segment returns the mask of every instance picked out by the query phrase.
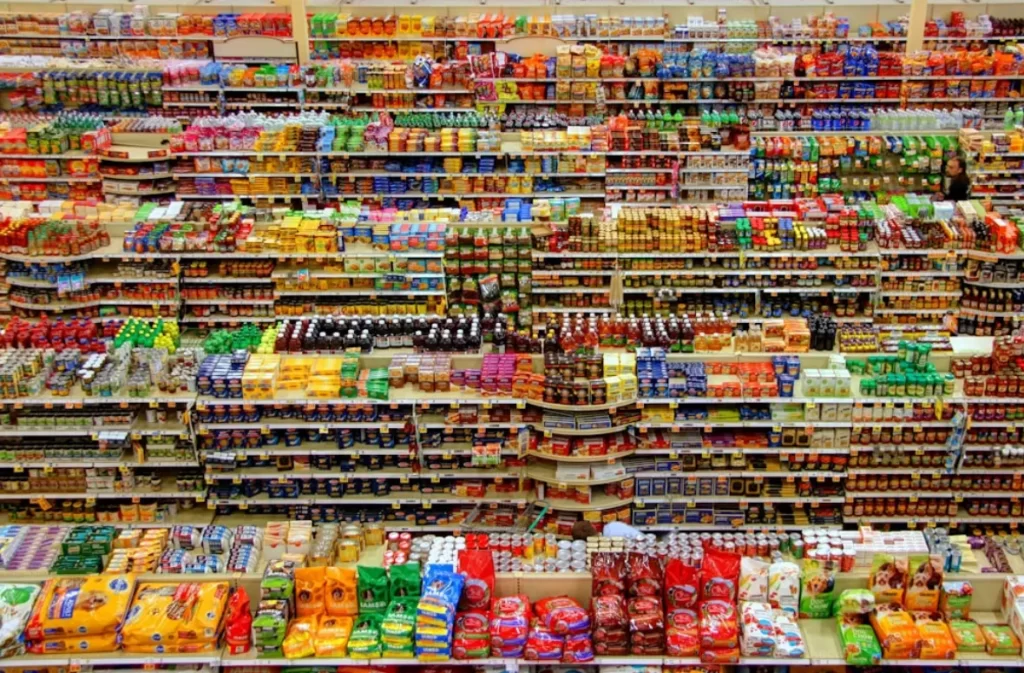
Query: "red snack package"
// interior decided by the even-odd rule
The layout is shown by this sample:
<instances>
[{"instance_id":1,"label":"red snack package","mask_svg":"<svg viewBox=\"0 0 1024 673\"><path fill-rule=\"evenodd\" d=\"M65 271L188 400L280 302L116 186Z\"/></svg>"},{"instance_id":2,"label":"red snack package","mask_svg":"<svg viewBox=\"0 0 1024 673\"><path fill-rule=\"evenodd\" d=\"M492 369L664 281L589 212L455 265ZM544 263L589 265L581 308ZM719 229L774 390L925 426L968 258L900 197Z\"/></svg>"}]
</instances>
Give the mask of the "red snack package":
<instances>
[{"instance_id":1,"label":"red snack package","mask_svg":"<svg viewBox=\"0 0 1024 673\"><path fill-rule=\"evenodd\" d=\"M564 638L553 633L535 620L531 627L523 655L525 659L533 661L548 661L561 659L564 646Z\"/></svg>"},{"instance_id":2,"label":"red snack package","mask_svg":"<svg viewBox=\"0 0 1024 673\"><path fill-rule=\"evenodd\" d=\"M699 624L696 611L686 609L678 609L668 614L666 633L666 652L669 656L682 657L688 657L697 656L700 649Z\"/></svg>"},{"instance_id":3,"label":"red snack package","mask_svg":"<svg viewBox=\"0 0 1024 673\"><path fill-rule=\"evenodd\" d=\"M471 612L458 612L455 619L452 652L454 659L468 659L485 658L490 656L491 641L490 632L490 613L482 611L475 611Z\"/></svg>"},{"instance_id":4,"label":"red snack package","mask_svg":"<svg viewBox=\"0 0 1024 673\"><path fill-rule=\"evenodd\" d=\"M663 586L664 578L662 564L658 557L640 553L630 553L628 557L628 595L633 597L642 596L656 597L660 598L663 594Z\"/></svg>"},{"instance_id":5,"label":"red snack package","mask_svg":"<svg viewBox=\"0 0 1024 673\"><path fill-rule=\"evenodd\" d=\"M592 586L592 596L619 595L626 595L626 557L624 553L608 552L599 552L592 555L591 560Z\"/></svg>"},{"instance_id":6,"label":"red snack package","mask_svg":"<svg viewBox=\"0 0 1024 673\"><path fill-rule=\"evenodd\" d=\"M529 600L524 594L497 598L492 602L492 616L490 629L492 653L496 656L514 658L522 656L523 649L526 643L530 623L532 616Z\"/></svg>"},{"instance_id":7,"label":"red snack package","mask_svg":"<svg viewBox=\"0 0 1024 673\"><path fill-rule=\"evenodd\" d=\"M592 661L594 657L594 652L591 637L589 633L579 633L566 636L563 650L562 659L562 663L578 664Z\"/></svg>"},{"instance_id":8,"label":"red snack package","mask_svg":"<svg viewBox=\"0 0 1024 673\"><path fill-rule=\"evenodd\" d=\"M679 609L691 609L696 607L698 596L698 572L696 568L685 565L680 559L672 559L665 565L665 606L669 612Z\"/></svg>"},{"instance_id":9,"label":"red snack package","mask_svg":"<svg viewBox=\"0 0 1024 673\"><path fill-rule=\"evenodd\" d=\"M664 627L662 607L660 599L655 597L629 598L627 605L627 613L631 632L663 631Z\"/></svg>"},{"instance_id":10,"label":"red snack package","mask_svg":"<svg viewBox=\"0 0 1024 673\"><path fill-rule=\"evenodd\" d=\"M459 554L459 570L465 577L465 583L458 606L460 610L485 610L489 608L492 599L495 577L492 552L488 550L461 550Z\"/></svg>"},{"instance_id":11,"label":"red snack package","mask_svg":"<svg viewBox=\"0 0 1024 673\"><path fill-rule=\"evenodd\" d=\"M575 600L567 596L560 596L542 599L534 605L535 613L543 625L557 635L564 635L573 633L590 632L590 620L587 611Z\"/></svg>"},{"instance_id":12,"label":"red snack package","mask_svg":"<svg viewBox=\"0 0 1024 673\"><path fill-rule=\"evenodd\" d=\"M738 664L740 657L740 651L738 647L733 648L714 648L701 650L701 661L704 663L719 664Z\"/></svg>"},{"instance_id":13,"label":"red snack package","mask_svg":"<svg viewBox=\"0 0 1024 673\"><path fill-rule=\"evenodd\" d=\"M699 627L702 650L715 648L726 649L736 648L738 644L739 632L735 606L731 603L721 600L710 600L701 604L700 608Z\"/></svg>"},{"instance_id":14,"label":"red snack package","mask_svg":"<svg viewBox=\"0 0 1024 673\"><path fill-rule=\"evenodd\" d=\"M238 587L229 597L225 612L224 623L225 642L230 654L242 654L248 652L251 646L251 634L252 616L250 610L250 600L244 588Z\"/></svg>"},{"instance_id":15,"label":"red snack package","mask_svg":"<svg viewBox=\"0 0 1024 673\"><path fill-rule=\"evenodd\" d=\"M608 595L604 596L595 596L592 600L591 608L593 616L592 621L595 627L595 634L597 627L623 628L627 625L626 606L624 598L618 595Z\"/></svg>"},{"instance_id":16,"label":"red snack package","mask_svg":"<svg viewBox=\"0 0 1024 673\"><path fill-rule=\"evenodd\" d=\"M705 554L701 570L701 600L723 600L735 603L739 581L741 560L741 555L712 549L708 549Z\"/></svg>"},{"instance_id":17,"label":"red snack package","mask_svg":"<svg viewBox=\"0 0 1024 673\"><path fill-rule=\"evenodd\" d=\"M612 644L624 644L628 642L629 638L628 630L624 628L612 628L598 627L593 630L593 638L596 642Z\"/></svg>"},{"instance_id":18,"label":"red snack package","mask_svg":"<svg viewBox=\"0 0 1024 673\"><path fill-rule=\"evenodd\" d=\"M595 640L594 649L596 655L603 656L624 656L629 652L629 648L627 644L616 644L603 642L599 640Z\"/></svg>"}]
</instances>

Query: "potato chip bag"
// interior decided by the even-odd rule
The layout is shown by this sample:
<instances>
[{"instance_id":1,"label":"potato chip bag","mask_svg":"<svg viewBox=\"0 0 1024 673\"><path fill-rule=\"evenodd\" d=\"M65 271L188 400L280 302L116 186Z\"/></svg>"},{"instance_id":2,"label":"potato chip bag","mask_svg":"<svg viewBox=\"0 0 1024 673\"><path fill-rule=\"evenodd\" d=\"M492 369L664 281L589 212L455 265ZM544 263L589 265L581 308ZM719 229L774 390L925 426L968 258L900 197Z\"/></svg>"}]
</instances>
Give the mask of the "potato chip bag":
<instances>
[{"instance_id":1,"label":"potato chip bag","mask_svg":"<svg viewBox=\"0 0 1024 673\"><path fill-rule=\"evenodd\" d=\"M133 645L147 646L160 645L168 652L176 652L179 643L214 642L218 638L221 619L224 613L229 593L227 582L205 582L201 583L144 583L140 585L121 631L122 641L126 646Z\"/></svg>"},{"instance_id":2,"label":"potato chip bag","mask_svg":"<svg viewBox=\"0 0 1024 673\"><path fill-rule=\"evenodd\" d=\"M24 633L28 640L69 637L79 639L83 636L115 634L125 617L135 589L136 578L133 574L115 576L105 575L86 577L64 577L47 580ZM87 643L85 651L110 651L91 649Z\"/></svg>"},{"instance_id":3,"label":"potato chip bag","mask_svg":"<svg viewBox=\"0 0 1024 673\"><path fill-rule=\"evenodd\" d=\"M356 571L350 568L328 567L326 571L326 580L325 601L327 614L335 617L344 616L354 616L359 614L359 603L357 597L357 582Z\"/></svg>"},{"instance_id":4,"label":"potato chip bag","mask_svg":"<svg viewBox=\"0 0 1024 673\"><path fill-rule=\"evenodd\" d=\"M326 567L310 567L306 568L296 568L295 573L295 602L296 614L300 617L306 617L326 613L325 587L326 579Z\"/></svg>"}]
</instances>

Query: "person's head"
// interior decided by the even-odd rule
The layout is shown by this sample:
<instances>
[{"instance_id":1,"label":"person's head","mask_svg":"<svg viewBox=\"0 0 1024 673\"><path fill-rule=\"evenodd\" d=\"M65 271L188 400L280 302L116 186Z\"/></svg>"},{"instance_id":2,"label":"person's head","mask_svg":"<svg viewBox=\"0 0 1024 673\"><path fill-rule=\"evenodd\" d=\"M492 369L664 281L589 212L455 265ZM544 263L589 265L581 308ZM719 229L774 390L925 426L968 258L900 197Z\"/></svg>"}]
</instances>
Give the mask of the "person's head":
<instances>
[{"instance_id":1,"label":"person's head","mask_svg":"<svg viewBox=\"0 0 1024 673\"><path fill-rule=\"evenodd\" d=\"M965 172L965 167L964 160L957 156L950 158L946 165L946 175L951 178L957 177Z\"/></svg>"},{"instance_id":2,"label":"person's head","mask_svg":"<svg viewBox=\"0 0 1024 673\"><path fill-rule=\"evenodd\" d=\"M581 520L576 522L573 526L572 531L572 536L573 540L585 540L590 537L597 535L597 530L590 522Z\"/></svg>"}]
</instances>

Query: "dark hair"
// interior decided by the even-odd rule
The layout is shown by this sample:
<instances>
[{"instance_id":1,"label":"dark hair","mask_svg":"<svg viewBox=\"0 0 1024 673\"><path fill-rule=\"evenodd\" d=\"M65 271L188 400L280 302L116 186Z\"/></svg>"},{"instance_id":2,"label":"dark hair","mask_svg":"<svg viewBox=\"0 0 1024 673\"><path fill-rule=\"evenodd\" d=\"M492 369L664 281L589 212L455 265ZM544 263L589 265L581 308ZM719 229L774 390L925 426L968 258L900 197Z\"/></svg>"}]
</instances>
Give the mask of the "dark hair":
<instances>
[{"instance_id":1,"label":"dark hair","mask_svg":"<svg viewBox=\"0 0 1024 673\"><path fill-rule=\"evenodd\" d=\"M588 538L597 534L596 528L589 521L580 520L573 525L572 532L572 538L575 540L585 540Z\"/></svg>"}]
</instances>

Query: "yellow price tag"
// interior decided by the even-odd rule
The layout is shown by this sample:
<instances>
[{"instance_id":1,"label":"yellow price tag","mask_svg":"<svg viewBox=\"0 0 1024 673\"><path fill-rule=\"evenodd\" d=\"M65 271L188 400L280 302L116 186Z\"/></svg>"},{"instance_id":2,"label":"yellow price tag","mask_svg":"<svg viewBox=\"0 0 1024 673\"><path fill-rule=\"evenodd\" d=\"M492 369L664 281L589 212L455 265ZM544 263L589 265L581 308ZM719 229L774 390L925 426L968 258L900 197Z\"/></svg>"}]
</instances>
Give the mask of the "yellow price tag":
<instances>
[{"instance_id":1,"label":"yellow price tag","mask_svg":"<svg viewBox=\"0 0 1024 673\"><path fill-rule=\"evenodd\" d=\"M242 501L244 502L239 503L239 509L243 511L248 510L249 506L249 504L250 503Z\"/></svg>"}]
</instances>

